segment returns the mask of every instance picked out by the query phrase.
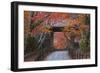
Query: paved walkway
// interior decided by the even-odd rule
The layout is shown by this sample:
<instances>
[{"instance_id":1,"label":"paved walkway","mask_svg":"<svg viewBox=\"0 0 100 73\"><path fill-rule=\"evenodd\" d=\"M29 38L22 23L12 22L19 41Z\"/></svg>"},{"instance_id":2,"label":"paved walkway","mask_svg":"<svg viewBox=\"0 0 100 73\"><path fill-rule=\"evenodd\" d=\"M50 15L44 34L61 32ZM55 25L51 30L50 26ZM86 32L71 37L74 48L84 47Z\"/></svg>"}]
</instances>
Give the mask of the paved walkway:
<instances>
[{"instance_id":1,"label":"paved walkway","mask_svg":"<svg viewBox=\"0 0 100 73\"><path fill-rule=\"evenodd\" d=\"M68 51L55 51L53 52L47 56L44 60L69 60L70 58L69 53L68 55Z\"/></svg>"}]
</instances>

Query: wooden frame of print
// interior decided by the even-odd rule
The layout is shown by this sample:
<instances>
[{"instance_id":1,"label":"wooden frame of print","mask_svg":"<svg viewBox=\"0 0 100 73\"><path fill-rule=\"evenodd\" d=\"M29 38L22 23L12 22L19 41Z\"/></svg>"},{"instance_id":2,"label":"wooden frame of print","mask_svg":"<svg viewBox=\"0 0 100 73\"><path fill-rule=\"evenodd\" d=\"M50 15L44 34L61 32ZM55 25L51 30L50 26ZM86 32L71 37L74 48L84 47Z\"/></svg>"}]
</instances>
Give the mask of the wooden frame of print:
<instances>
[{"instance_id":1,"label":"wooden frame of print","mask_svg":"<svg viewBox=\"0 0 100 73\"><path fill-rule=\"evenodd\" d=\"M97 7L95 6L90 6L74 5L57 4L41 3L24 2L12 2L11 5L11 70L14 71L24 71L39 70L56 69L73 68L90 67L98 66L97 65ZM38 11L55 12L62 12L64 11L66 13L68 11L72 13L87 13L91 15L89 21L90 19L90 27L91 25L90 33L91 33L90 35L91 39L90 40L94 42L91 42L90 47L92 48L91 50L89 61L80 60L69 60L59 61L61 62L60 65L58 61L48 61L50 62L46 61L47 62L42 61L31 63L29 62L27 66L26 61L24 65L23 60L23 54L24 50L19 50L22 48L24 49L24 47L20 47L18 46L22 46L19 44L25 44L21 41L25 41L21 39L25 38L20 34L23 34L23 30L24 24L23 22L25 21L23 18L24 13L22 13L26 10L27 11ZM54 27L53 31L61 31L61 29L57 28L55 29ZM93 45L95 46L91 46L91 44ZM92 34L93 37L91 37ZM91 57L92 54L93 57ZM68 63L65 62L67 61ZM72 63L74 64L69 64ZM32 64L34 65L29 65ZM33 10L32 8L33 6ZM93 32L92 30L93 28ZM76 62L78 61L78 63ZM91 40L92 39L94 40ZM84 63L81 63L82 62Z\"/></svg>"}]
</instances>

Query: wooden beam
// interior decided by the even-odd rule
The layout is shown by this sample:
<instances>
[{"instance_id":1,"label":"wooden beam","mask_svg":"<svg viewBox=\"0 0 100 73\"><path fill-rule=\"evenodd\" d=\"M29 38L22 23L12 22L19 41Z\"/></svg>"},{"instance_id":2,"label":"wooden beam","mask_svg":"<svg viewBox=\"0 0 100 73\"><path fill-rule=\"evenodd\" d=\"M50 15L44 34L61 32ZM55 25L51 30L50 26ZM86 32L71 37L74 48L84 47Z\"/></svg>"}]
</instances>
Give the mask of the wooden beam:
<instances>
[{"instance_id":1,"label":"wooden beam","mask_svg":"<svg viewBox=\"0 0 100 73\"><path fill-rule=\"evenodd\" d=\"M65 27L52 27L52 31L55 32L62 32L62 29Z\"/></svg>"}]
</instances>

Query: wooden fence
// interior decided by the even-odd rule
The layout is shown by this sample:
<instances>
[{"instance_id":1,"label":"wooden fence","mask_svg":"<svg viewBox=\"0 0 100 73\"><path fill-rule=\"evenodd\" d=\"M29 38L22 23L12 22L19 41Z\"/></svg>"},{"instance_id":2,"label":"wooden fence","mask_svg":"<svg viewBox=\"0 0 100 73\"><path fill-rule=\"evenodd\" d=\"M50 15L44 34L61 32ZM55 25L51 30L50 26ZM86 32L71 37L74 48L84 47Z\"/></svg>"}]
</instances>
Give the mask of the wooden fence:
<instances>
[{"instance_id":1,"label":"wooden fence","mask_svg":"<svg viewBox=\"0 0 100 73\"><path fill-rule=\"evenodd\" d=\"M90 52L84 52L77 50L71 49L70 51L69 49L69 54L72 59L86 59L90 58Z\"/></svg>"}]
</instances>

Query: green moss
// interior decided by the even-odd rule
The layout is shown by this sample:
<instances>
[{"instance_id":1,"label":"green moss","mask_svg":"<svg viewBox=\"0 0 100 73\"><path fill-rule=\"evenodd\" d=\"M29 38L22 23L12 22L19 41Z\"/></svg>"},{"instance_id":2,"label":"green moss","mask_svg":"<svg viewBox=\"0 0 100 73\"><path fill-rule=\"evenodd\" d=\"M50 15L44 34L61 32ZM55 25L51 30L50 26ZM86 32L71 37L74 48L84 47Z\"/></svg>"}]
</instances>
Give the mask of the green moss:
<instances>
[{"instance_id":1,"label":"green moss","mask_svg":"<svg viewBox=\"0 0 100 73\"><path fill-rule=\"evenodd\" d=\"M90 33L89 32L85 32L83 35L82 39L80 41L80 50L84 52L88 52L90 49Z\"/></svg>"}]
</instances>

